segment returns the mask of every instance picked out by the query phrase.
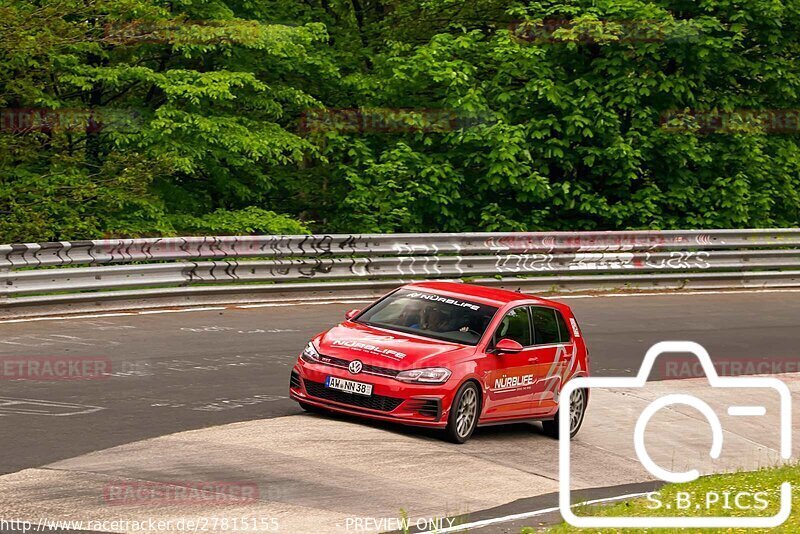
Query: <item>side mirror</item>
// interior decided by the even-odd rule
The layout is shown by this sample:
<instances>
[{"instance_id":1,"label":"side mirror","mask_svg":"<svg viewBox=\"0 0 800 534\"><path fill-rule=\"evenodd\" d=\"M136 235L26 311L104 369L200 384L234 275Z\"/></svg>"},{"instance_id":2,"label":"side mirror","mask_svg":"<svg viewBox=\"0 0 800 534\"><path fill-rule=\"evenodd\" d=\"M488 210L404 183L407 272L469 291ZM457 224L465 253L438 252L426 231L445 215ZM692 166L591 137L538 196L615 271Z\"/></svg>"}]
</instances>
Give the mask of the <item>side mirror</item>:
<instances>
[{"instance_id":1,"label":"side mirror","mask_svg":"<svg viewBox=\"0 0 800 534\"><path fill-rule=\"evenodd\" d=\"M509 353L517 353L523 351L523 346L518 342L508 338L503 338L494 346L498 354Z\"/></svg>"},{"instance_id":2,"label":"side mirror","mask_svg":"<svg viewBox=\"0 0 800 534\"><path fill-rule=\"evenodd\" d=\"M352 319L359 314L360 314L361 310L359 309L352 309L348 311L347 311L345 315L346 320L350 320Z\"/></svg>"}]
</instances>

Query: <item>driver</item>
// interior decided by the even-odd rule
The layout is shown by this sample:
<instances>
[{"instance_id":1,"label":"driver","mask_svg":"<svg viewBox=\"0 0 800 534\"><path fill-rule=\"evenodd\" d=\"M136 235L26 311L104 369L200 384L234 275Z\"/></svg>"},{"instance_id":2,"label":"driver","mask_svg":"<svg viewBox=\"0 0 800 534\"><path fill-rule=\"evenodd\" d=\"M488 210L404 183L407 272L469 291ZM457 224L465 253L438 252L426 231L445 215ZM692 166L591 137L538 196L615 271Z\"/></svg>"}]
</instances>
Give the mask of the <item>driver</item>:
<instances>
[{"instance_id":1,"label":"driver","mask_svg":"<svg viewBox=\"0 0 800 534\"><path fill-rule=\"evenodd\" d=\"M407 303L401 310L397 318L398 323L403 326L417 329L420 328L421 318L423 308L423 304L419 301L414 300Z\"/></svg>"},{"instance_id":2,"label":"driver","mask_svg":"<svg viewBox=\"0 0 800 534\"><path fill-rule=\"evenodd\" d=\"M438 332L445 332L453 330L451 317L445 311L438 307L431 306L426 308L423 312L422 323L422 328L429 331Z\"/></svg>"}]
</instances>

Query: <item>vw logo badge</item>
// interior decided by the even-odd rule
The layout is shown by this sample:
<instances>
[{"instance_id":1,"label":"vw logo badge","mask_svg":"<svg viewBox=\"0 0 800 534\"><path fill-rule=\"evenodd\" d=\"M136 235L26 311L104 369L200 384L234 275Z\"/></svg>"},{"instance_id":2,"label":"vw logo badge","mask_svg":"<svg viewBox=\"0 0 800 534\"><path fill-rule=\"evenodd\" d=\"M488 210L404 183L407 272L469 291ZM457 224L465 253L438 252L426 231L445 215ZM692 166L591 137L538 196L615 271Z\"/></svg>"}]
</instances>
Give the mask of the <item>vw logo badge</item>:
<instances>
[{"instance_id":1,"label":"vw logo badge","mask_svg":"<svg viewBox=\"0 0 800 534\"><path fill-rule=\"evenodd\" d=\"M363 365L361 361L357 360L352 360L348 366L348 369L351 374L358 374L362 371Z\"/></svg>"}]
</instances>

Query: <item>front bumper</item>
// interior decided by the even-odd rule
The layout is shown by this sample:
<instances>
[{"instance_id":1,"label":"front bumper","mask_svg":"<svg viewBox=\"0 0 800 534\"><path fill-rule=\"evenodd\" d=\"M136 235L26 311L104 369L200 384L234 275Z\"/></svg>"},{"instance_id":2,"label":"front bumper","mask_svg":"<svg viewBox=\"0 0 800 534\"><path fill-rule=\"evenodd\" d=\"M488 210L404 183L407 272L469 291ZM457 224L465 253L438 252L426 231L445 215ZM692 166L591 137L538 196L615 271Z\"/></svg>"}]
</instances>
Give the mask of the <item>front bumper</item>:
<instances>
[{"instance_id":1,"label":"front bumper","mask_svg":"<svg viewBox=\"0 0 800 534\"><path fill-rule=\"evenodd\" d=\"M452 393L441 385L421 385L404 383L392 378L368 374L351 375L346 369L320 364L310 363L300 359L292 370L290 382L290 397L297 401L341 413L410 425L439 428L445 427L447 423L447 411L452 400ZM372 395L368 397L339 391L324 387L325 381L328 376L368 383L373 385Z\"/></svg>"}]
</instances>

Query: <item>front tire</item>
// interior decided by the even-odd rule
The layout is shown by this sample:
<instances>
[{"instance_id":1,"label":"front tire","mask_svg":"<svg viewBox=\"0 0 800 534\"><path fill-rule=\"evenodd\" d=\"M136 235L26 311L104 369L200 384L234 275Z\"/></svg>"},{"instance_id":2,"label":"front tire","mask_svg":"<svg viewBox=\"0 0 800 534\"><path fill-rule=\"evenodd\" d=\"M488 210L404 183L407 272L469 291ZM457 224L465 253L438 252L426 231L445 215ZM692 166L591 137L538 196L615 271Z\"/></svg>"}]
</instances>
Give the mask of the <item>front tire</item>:
<instances>
[{"instance_id":1,"label":"front tire","mask_svg":"<svg viewBox=\"0 0 800 534\"><path fill-rule=\"evenodd\" d=\"M470 438L476 427L480 411L480 396L478 388L474 382L465 382L457 392L452 404L448 418L448 424L446 430L446 434L449 441L458 444L464 443Z\"/></svg>"},{"instance_id":2,"label":"front tire","mask_svg":"<svg viewBox=\"0 0 800 534\"><path fill-rule=\"evenodd\" d=\"M570 400L570 439L574 438L582 426L586 410L588 397L585 389L576 389L571 393ZM561 412L560 407L553 420L542 421L544 432L546 435L555 439L559 439L559 421Z\"/></svg>"}]
</instances>

